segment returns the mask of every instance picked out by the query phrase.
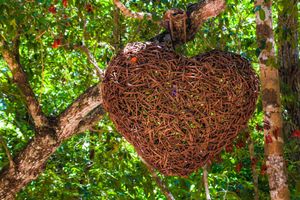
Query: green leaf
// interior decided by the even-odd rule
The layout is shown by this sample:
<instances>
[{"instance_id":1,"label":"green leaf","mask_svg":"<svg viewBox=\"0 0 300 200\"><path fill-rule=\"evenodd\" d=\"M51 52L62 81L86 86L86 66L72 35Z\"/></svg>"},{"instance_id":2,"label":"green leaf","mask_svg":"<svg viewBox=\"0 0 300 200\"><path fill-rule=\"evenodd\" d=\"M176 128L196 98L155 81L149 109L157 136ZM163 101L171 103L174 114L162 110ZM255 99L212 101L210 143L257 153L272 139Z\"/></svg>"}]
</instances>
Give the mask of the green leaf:
<instances>
[{"instance_id":1,"label":"green leaf","mask_svg":"<svg viewBox=\"0 0 300 200\"><path fill-rule=\"evenodd\" d=\"M266 17L265 15L265 11L262 9L260 9L259 12L259 16L262 21L264 21Z\"/></svg>"}]
</instances>

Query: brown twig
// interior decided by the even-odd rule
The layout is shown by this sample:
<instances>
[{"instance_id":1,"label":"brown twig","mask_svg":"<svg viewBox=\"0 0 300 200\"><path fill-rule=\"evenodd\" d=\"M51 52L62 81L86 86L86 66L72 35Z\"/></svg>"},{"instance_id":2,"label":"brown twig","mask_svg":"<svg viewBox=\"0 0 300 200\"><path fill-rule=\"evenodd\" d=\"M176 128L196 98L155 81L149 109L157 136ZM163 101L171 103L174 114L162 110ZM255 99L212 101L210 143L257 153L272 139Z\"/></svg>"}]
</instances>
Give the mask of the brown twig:
<instances>
[{"instance_id":1,"label":"brown twig","mask_svg":"<svg viewBox=\"0 0 300 200\"><path fill-rule=\"evenodd\" d=\"M258 186L258 176L256 168L256 159L254 150L254 146L253 141L251 137L252 136L249 136L248 141L249 145L248 145L250 156L251 161L251 165L253 180L254 191L255 193L254 199L257 200L259 199Z\"/></svg>"},{"instance_id":2,"label":"brown twig","mask_svg":"<svg viewBox=\"0 0 300 200\"><path fill-rule=\"evenodd\" d=\"M209 191L208 176L207 165L204 165L202 169L203 169L203 181L205 189L206 196L206 200L211 200L210 194Z\"/></svg>"},{"instance_id":3,"label":"brown twig","mask_svg":"<svg viewBox=\"0 0 300 200\"><path fill-rule=\"evenodd\" d=\"M117 8L118 7L125 17L129 17L139 19L141 20L146 18L148 20L152 20L152 14L148 13L138 12L134 12L130 10L121 2L119 1L121 0L113 0L113 1Z\"/></svg>"},{"instance_id":4,"label":"brown twig","mask_svg":"<svg viewBox=\"0 0 300 200\"><path fill-rule=\"evenodd\" d=\"M104 70L101 69L98 64L97 61L94 56L90 51L88 47L84 45L75 45L74 48L77 49L78 49L85 53L87 57L89 62L95 67L97 74L100 80L102 80L104 76Z\"/></svg>"},{"instance_id":5,"label":"brown twig","mask_svg":"<svg viewBox=\"0 0 300 200\"><path fill-rule=\"evenodd\" d=\"M9 161L10 170L16 171L15 170L15 164L12 157L7 145L2 136L0 134L0 142L4 149L6 154Z\"/></svg>"},{"instance_id":6,"label":"brown twig","mask_svg":"<svg viewBox=\"0 0 300 200\"><path fill-rule=\"evenodd\" d=\"M144 163L148 170L151 174L153 179L154 179L158 186L164 194L168 200L175 200L175 199L173 195L169 190L164 182L163 182L155 171L155 169L149 164L140 156L139 157L143 163Z\"/></svg>"}]
</instances>

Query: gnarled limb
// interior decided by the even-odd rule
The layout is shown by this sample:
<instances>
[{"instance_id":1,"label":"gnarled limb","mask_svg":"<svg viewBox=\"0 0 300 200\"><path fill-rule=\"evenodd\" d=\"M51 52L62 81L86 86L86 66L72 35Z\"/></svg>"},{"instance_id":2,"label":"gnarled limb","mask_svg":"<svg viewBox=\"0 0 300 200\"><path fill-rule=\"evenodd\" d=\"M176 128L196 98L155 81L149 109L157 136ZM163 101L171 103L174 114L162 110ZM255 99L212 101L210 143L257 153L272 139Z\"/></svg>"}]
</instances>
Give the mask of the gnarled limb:
<instances>
[{"instance_id":1,"label":"gnarled limb","mask_svg":"<svg viewBox=\"0 0 300 200\"><path fill-rule=\"evenodd\" d=\"M204 21L210 18L215 17L221 13L226 7L226 3L225 0L203 0L198 3L190 4L187 9L187 15L191 22L191 26L193 26L196 28L200 26Z\"/></svg>"},{"instance_id":2,"label":"gnarled limb","mask_svg":"<svg viewBox=\"0 0 300 200\"><path fill-rule=\"evenodd\" d=\"M49 125L45 128L41 129L40 133L35 136L28 144L26 148L14 159L15 161L14 170L10 170L10 168L3 169L0 174L0 199L13 199L16 193L29 182L37 178L37 177L43 170L47 160L56 150L64 140L77 133L82 132L88 129L98 121L104 113L104 112L101 106L102 101L100 89L99 91L100 83L88 89L76 100L56 119L49 120Z\"/></svg>"},{"instance_id":3,"label":"gnarled limb","mask_svg":"<svg viewBox=\"0 0 300 200\"><path fill-rule=\"evenodd\" d=\"M162 24L168 29L165 31L151 39L151 41L159 43L163 43L168 45L171 44L174 46L180 45L192 40L195 36L201 24L205 22L208 19L214 17L218 15L225 9L226 5L225 0L203 0L198 3L190 4L187 8L185 12L179 9L172 9L166 12ZM172 33L176 31L176 34Z\"/></svg>"}]
</instances>

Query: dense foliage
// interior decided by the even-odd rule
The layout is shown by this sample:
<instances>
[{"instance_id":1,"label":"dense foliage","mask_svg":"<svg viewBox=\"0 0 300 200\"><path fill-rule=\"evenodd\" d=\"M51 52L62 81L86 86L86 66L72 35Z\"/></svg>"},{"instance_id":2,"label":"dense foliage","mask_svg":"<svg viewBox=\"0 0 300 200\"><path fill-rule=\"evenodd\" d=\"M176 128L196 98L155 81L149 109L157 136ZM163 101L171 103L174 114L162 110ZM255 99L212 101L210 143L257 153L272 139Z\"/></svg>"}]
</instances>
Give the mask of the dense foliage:
<instances>
[{"instance_id":1,"label":"dense foliage","mask_svg":"<svg viewBox=\"0 0 300 200\"><path fill-rule=\"evenodd\" d=\"M50 116L60 113L65 108L88 87L99 81L94 67L89 63L85 54L75 47L84 43L95 56L100 67L104 69L116 51L129 42L147 40L160 32L161 28L152 21L128 19L117 12L111 0L96 0L92 1L76 0L61 1L41 0L24 1L18 0L0 0L0 38L10 42L17 34L21 34L20 59L32 87L46 114ZM44 171L37 180L33 181L18 194L18 199L164 199L164 196L130 144L120 136L107 116L92 130L73 137L64 143L48 161ZM264 153L263 121L261 102L258 102L254 117L249 123L250 136L242 133L232 147L227 147L220 158L215 158L209 168L209 182L212 199L253 199L254 191L251 168L254 164L259 175L259 194L261 199L269 199L268 182L265 172ZM236 52L252 61L254 68L258 71L257 58L258 52L255 33L255 22L253 1L228 0L226 10L220 16L205 23L201 28L195 40L177 49L177 51L189 56L215 48ZM34 134L30 118L23 103L23 98L12 80L12 75L4 61L0 58L0 131L1 141L6 144L13 157L21 151ZM176 199L204 199L205 195L202 180L202 169L186 178L172 177L161 177L167 184ZM287 145L285 151L292 199L300 199L300 164L298 155L300 151L300 134L289 132L285 137ZM173 7L186 7L189 1L185 0L176 1L160 0L129 0L125 3L131 10L150 12L158 19L162 17L164 11ZM276 33L284 32L277 26L277 15L285 1L279 1L274 6L274 24ZM0 169L4 168L9 162L3 145L0 145ZM251 160L248 145L254 142L255 158Z\"/></svg>"}]
</instances>

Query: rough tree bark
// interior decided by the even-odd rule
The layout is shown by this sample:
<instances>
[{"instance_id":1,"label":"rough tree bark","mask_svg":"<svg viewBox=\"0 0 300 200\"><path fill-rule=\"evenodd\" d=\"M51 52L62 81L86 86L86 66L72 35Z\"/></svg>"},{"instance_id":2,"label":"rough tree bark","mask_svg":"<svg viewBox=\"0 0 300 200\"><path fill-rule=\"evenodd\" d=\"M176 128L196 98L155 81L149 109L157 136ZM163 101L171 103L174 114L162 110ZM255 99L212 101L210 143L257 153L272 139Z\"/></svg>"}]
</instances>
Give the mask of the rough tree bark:
<instances>
[{"instance_id":1,"label":"rough tree bark","mask_svg":"<svg viewBox=\"0 0 300 200\"><path fill-rule=\"evenodd\" d=\"M188 4L186 11L176 8L168 10L164 15L163 19L158 22L161 26L167 29L161 33L150 39L150 41L166 45L167 46L175 46L183 44L189 41L193 40L201 24L208 19L214 17L218 15L225 9L226 5L225 0L200 0L199 3ZM114 0L115 5L118 7L125 17L129 17L139 19L145 19L152 20L152 15L148 13L141 13L133 12L128 9L118 0Z\"/></svg>"},{"instance_id":2,"label":"rough tree bark","mask_svg":"<svg viewBox=\"0 0 300 200\"><path fill-rule=\"evenodd\" d=\"M289 199L289 192L287 180L287 175L284 157L283 156L283 149L282 124L280 100L280 96L279 75L278 71L275 67L275 58L274 37L272 23L272 13L271 9L272 1L258 0L255 1L256 23L258 47L260 50L259 60L261 76L263 109L264 113L264 126L265 148L265 155L267 167L268 167L267 172L269 179L270 194L272 200L285 200Z\"/></svg>"},{"instance_id":3,"label":"rough tree bark","mask_svg":"<svg viewBox=\"0 0 300 200\"><path fill-rule=\"evenodd\" d=\"M44 114L38 101L28 81L20 61L18 41L19 37L14 41L0 41L0 51L4 59L12 72L14 81L24 98L24 102L33 121L36 133L32 140L28 143L24 150L19 153L13 160L14 163L4 168L0 173L0 199L7 200L14 199L17 192L31 181L37 178L44 168L47 160L55 151L63 141L71 137L76 134L87 130L100 120L104 113L102 106L102 99L100 87L100 83L89 88L70 105L66 110L56 117L49 117ZM187 11L175 10L168 11L161 23L166 25L167 30L152 39L157 42L178 45L193 39L199 27L206 19L218 15L225 7L225 0L212 0L210 1L201 1L200 3L192 4L187 8ZM79 49L86 54L89 60L95 67L101 78L102 72L97 65L96 61L87 48L83 45L75 48ZM169 28L172 23L172 29ZM13 46L8 44L14 44Z\"/></svg>"},{"instance_id":4,"label":"rough tree bark","mask_svg":"<svg viewBox=\"0 0 300 200\"><path fill-rule=\"evenodd\" d=\"M283 95L292 96L292 100L287 100L283 101L283 104L288 113L288 118L289 116L291 122L291 126L285 126L287 134L296 129L300 129L300 72L298 42L298 8L297 6L298 0L282 0L278 2L282 7L282 10L279 11L278 22L279 35L278 36L278 54L279 66L280 78L282 82L281 90Z\"/></svg>"},{"instance_id":5,"label":"rough tree bark","mask_svg":"<svg viewBox=\"0 0 300 200\"><path fill-rule=\"evenodd\" d=\"M14 164L7 167L2 170L0 176L0 199L14 199L16 193L29 182L34 179L43 171L46 162L49 157L60 145L62 141L70 137L76 133L81 132L86 130L100 120L101 116L104 114L104 110L100 106L102 102L100 84L94 86L90 88L76 100L60 115L55 118L51 118L44 115L30 85L19 61L18 46L13 47L13 50L3 41L0 46L2 46L2 56L7 63L13 75L14 82L15 82L24 98L25 103L31 116L35 126L36 133L35 137L31 140L23 151L13 159Z\"/></svg>"}]
</instances>

